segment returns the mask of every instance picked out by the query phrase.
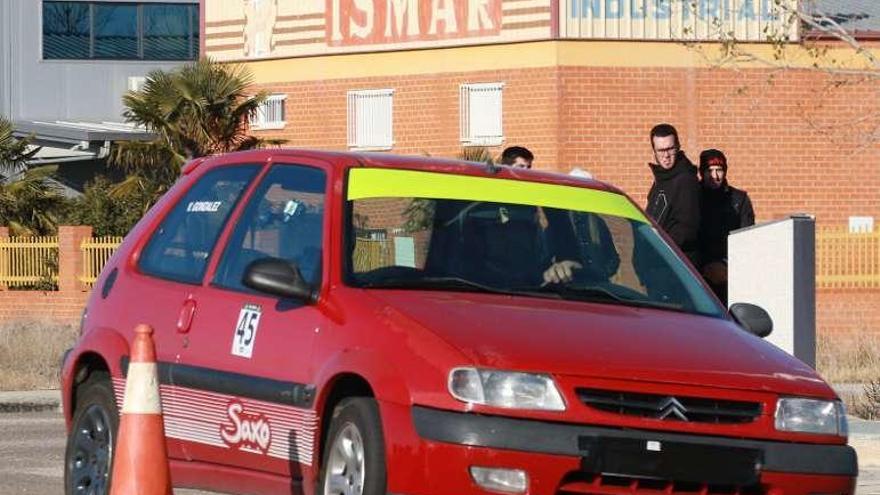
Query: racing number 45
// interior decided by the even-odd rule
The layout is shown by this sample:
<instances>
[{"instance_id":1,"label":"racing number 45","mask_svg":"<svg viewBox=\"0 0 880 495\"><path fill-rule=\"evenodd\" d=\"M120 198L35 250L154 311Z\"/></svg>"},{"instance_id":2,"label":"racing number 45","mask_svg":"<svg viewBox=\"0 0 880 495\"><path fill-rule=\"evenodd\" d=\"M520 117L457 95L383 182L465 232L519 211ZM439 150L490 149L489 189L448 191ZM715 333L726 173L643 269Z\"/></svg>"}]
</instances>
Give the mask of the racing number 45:
<instances>
[{"instance_id":1,"label":"racing number 45","mask_svg":"<svg viewBox=\"0 0 880 495\"><path fill-rule=\"evenodd\" d=\"M252 304L246 304L240 311L233 338L232 350L231 351L233 355L239 356L247 358L251 358L261 315L261 306Z\"/></svg>"}]
</instances>

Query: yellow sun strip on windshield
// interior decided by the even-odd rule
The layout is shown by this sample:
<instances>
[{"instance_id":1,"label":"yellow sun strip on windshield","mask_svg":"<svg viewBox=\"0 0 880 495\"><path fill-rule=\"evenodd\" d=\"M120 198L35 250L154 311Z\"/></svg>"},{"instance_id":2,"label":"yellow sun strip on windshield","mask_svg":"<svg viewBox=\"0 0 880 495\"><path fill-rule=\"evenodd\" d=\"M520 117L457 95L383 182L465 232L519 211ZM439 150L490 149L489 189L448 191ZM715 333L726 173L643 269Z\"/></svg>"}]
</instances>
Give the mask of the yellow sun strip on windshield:
<instances>
[{"instance_id":1,"label":"yellow sun strip on windshield","mask_svg":"<svg viewBox=\"0 0 880 495\"><path fill-rule=\"evenodd\" d=\"M348 200L388 197L447 199L519 204L611 215L648 223L647 219L636 206L623 195L599 190L554 184L409 170L370 168L352 168L350 172L348 186Z\"/></svg>"}]
</instances>

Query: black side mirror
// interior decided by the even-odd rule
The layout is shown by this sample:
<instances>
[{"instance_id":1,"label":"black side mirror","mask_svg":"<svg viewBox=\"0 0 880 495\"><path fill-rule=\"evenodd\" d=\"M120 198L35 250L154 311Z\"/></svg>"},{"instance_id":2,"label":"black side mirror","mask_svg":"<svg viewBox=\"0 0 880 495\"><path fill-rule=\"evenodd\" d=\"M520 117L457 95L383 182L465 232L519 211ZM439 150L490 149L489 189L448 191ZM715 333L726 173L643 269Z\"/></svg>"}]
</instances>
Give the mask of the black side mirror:
<instances>
[{"instance_id":1,"label":"black side mirror","mask_svg":"<svg viewBox=\"0 0 880 495\"><path fill-rule=\"evenodd\" d=\"M314 303L317 299L317 293L304 279L296 264L279 258L262 258L252 262L247 266L242 281L245 286L259 291L283 297L301 300L307 303Z\"/></svg>"},{"instance_id":2,"label":"black side mirror","mask_svg":"<svg viewBox=\"0 0 880 495\"><path fill-rule=\"evenodd\" d=\"M745 303L736 303L731 305L729 311L739 325L747 331L759 337L763 338L767 336L772 332L773 326L772 320L768 313L762 308L756 305Z\"/></svg>"}]
</instances>

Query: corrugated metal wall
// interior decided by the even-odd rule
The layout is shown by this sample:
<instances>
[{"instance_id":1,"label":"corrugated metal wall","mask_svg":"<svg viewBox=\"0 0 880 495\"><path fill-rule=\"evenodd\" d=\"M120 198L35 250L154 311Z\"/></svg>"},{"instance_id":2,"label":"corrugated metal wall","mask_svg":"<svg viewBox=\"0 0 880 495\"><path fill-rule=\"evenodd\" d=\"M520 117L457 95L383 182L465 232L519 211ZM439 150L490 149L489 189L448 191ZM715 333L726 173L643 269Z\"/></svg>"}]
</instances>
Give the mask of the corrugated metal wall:
<instances>
[{"instance_id":1,"label":"corrugated metal wall","mask_svg":"<svg viewBox=\"0 0 880 495\"><path fill-rule=\"evenodd\" d=\"M181 64L176 62L131 61L121 60L42 60L42 2L37 0L0 0L0 113L14 120L56 120L121 121L123 108L121 97L128 88L128 76L143 76L154 68L171 69ZM159 3L154 0L138 0L144 2ZM173 0L177 2L189 2L195 0Z\"/></svg>"},{"instance_id":2,"label":"corrugated metal wall","mask_svg":"<svg viewBox=\"0 0 880 495\"><path fill-rule=\"evenodd\" d=\"M11 69L11 53L12 41L11 18L10 14L11 10L11 3L7 1L0 1L0 116L8 117L11 111L12 100L10 87Z\"/></svg>"},{"instance_id":3,"label":"corrugated metal wall","mask_svg":"<svg viewBox=\"0 0 880 495\"><path fill-rule=\"evenodd\" d=\"M774 0L559 0L560 36L564 38L599 39L670 40L717 40L734 38L740 41L767 41L769 35L780 39L785 36L793 42L798 38L797 23L790 22L785 10L777 7ZM796 8L798 0L783 0L783 4L792 9Z\"/></svg>"}]
</instances>

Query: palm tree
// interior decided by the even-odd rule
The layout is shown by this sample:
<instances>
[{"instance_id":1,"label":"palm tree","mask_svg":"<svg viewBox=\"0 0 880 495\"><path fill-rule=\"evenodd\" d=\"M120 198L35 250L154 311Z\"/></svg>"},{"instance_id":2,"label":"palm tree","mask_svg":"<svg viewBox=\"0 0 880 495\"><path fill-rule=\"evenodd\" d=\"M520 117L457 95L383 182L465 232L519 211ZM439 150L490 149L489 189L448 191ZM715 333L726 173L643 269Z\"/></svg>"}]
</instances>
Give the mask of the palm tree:
<instances>
[{"instance_id":1,"label":"palm tree","mask_svg":"<svg viewBox=\"0 0 880 495\"><path fill-rule=\"evenodd\" d=\"M111 164L119 166L129 174L129 178L117 187L121 191L137 188L144 190L152 189L157 199L178 177L181 164L188 160L208 155L255 148L268 144L281 144L281 140L264 140L248 134L248 120L269 95L264 91L254 94L250 91L252 76L245 67L217 64L207 58L170 72L155 70L148 74L144 88L139 91L127 93L123 98L126 120L156 134L153 141L118 143L110 158Z\"/></svg>"},{"instance_id":2,"label":"palm tree","mask_svg":"<svg viewBox=\"0 0 880 495\"><path fill-rule=\"evenodd\" d=\"M39 151L38 147L28 151L32 138L30 137L20 139L13 136L14 127L11 122L0 115L0 173L10 174L25 169L27 161Z\"/></svg>"},{"instance_id":3,"label":"palm tree","mask_svg":"<svg viewBox=\"0 0 880 495\"><path fill-rule=\"evenodd\" d=\"M32 137L20 138L13 137L13 124L8 120L0 116L0 225L8 225L12 235L33 235L48 234L55 231L59 215L67 202L56 187L49 179L55 172L57 167L41 167L33 169L27 169L27 161L39 151L39 147L30 148Z\"/></svg>"},{"instance_id":4,"label":"palm tree","mask_svg":"<svg viewBox=\"0 0 880 495\"><path fill-rule=\"evenodd\" d=\"M56 231L58 220L68 201L60 193L58 188L49 179L56 172L57 166L44 166L27 170L14 180L0 182L0 224L4 224L9 227L11 235L23 236L52 234Z\"/></svg>"},{"instance_id":5,"label":"palm tree","mask_svg":"<svg viewBox=\"0 0 880 495\"><path fill-rule=\"evenodd\" d=\"M481 146L477 146L473 147L463 147L457 157L462 160L490 164L494 164L495 162L488 148Z\"/></svg>"}]
</instances>

